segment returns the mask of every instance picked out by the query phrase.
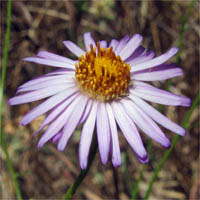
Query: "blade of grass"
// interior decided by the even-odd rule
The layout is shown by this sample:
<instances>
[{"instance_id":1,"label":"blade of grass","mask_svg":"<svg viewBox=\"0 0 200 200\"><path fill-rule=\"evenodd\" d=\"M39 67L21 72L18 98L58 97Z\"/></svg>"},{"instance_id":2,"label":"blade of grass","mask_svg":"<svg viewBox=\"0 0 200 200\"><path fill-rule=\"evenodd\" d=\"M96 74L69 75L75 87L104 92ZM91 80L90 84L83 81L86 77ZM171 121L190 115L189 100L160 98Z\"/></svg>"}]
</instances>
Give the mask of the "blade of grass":
<instances>
[{"instance_id":1,"label":"blade of grass","mask_svg":"<svg viewBox=\"0 0 200 200\"><path fill-rule=\"evenodd\" d=\"M6 71L8 56L8 52L10 41L11 20L12 1L13 0L8 0L7 7L7 23L5 39L5 45L3 53L2 68L1 78L0 85L0 145L5 155L7 165L9 172L11 176L12 181L16 194L18 200L21 200L22 198L21 192L17 181L17 176L16 172L15 172L11 161L8 153L6 144L3 133L2 128L2 118L3 112L2 114L3 104L3 97L4 89L5 85Z\"/></svg>"},{"instance_id":2,"label":"blade of grass","mask_svg":"<svg viewBox=\"0 0 200 200\"><path fill-rule=\"evenodd\" d=\"M182 46L184 33L185 33L188 20L189 17L191 13L193 7L194 7L196 0L192 0L186 12L186 13L181 20L182 22L181 29L179 33L178 44L179 51L176 56L175 61L176 65L177 64L180 62L180 58L182 51ZM143 173L146 167L146 164L144 167L143 165L140 171L139 176L134 185L132 191L132 195L131 199L136 199L137 197L138 192L139 188L139 185L142 179ZM171 79L167 81L165 88L167 90L169 90L171 85L173 81L173 79ZM151 146L152 140L150 140L147 147L147 149L150 145L148 153L149 157L150 157ZM164 106L160 105L158 110L161 111L163 110L163 107Z\"/></svg>"},{"instance_id":3,"label":"blade of grass","mask_svg":"<svg viewBox=\"0 0 200 200\"><path fill-rule=\"evenodd\" d=\"M144 199L146 200L148 199L152 189L153 184L157 178L158 176L159 171L160 171L170 155L174 148L180 137L181 136L175 135L177 136L174 136L172 141L170 149L167 150L162 158L158 164L154 171L154 173L148 186L148 188L145 194L145 195ZM199 94L198 94L193 102L193 103L184 120L182 124L183 129L184 128L188 127L188 124L191 116L193 112L198 105L200 101L200 91Z\"/></svg>"},{"instance_id":4,"label":"blade of grass","mask_svg":"<svg viewBox=\"0 0 200 200\"><path fill-rule=\"evenodd\" d=\"M81 170L80 174L79 175L76 179L75 181L70 187L67 191L64 197L64 200L67 200L71 199L71 198L76 191L78 187L79 187L86 176L91 166L96 154L97 150L97 140L96 136L95 136L92 143L89 156L87 169L85 170Z\"/></svg>"},{"instance_id":5,"label":"blade of grass","mask_svg":"<svg viewBox=\"0 0 200 200\"><path fill-rule=\"evenodd\" d=\"M139 185L142 179L143 175L144 172L147 166L146 164L143 164L139 174L139 176L137 180L134 184L133 187L131 200L137 199L137 194L139 189ZM152 144L152 140L150 140L147 146L147 152L149 156L149 160L150 158L150 152Z\"/></svg>"}]
</instances>

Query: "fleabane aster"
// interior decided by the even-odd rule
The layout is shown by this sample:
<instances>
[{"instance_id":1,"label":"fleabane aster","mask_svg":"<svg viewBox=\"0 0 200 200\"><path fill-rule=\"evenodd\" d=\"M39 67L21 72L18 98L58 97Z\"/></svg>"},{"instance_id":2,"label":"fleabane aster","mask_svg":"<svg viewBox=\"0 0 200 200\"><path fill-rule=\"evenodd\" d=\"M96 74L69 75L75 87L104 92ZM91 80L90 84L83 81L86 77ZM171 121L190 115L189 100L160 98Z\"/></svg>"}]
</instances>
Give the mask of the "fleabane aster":
<instances>
[{"instance_id":1,"label":"fleabane aster","mask_svg":"<svg viewBox=\"0 0 200 200\"><path fill-rule=\"evenodd\" d=\"M39 116L48 112L47 116L35 134L42 130L44 127L48 126L38 143L38 147L42 147L47 141L57 142L57 147L59 151L63 151L77 126L83 124L79 147L79 160L81 168L85 169L87 166L89 152L94 130L96 129L99 150L102 163L105 164L110 156L113 164L116 167L121 165L120 149L118 135L118 126L122 133L140 161L144 163L148 162L148 156L137 128L138 127L148 136L165 147L170 147L170 142L163 132L156 123L177 134L184 136L186 131L181 127L170 120L145 101L166 105L181 106L190 106L191 102L189 98L173 94L150 85L147 81L159 81L168 79L182 75L183 71L174 64L163 64L177 53L178 49L174 47L165 53L156 58L153 51L147 52L145 48L141 46L142 36L136 34L131 37L127 35L120 40L113 39L109 44L104 40L97 42L94 41L90 33L85 33L84 37L85 51L70 41L63 41L64 45L74 54L79 58L74 60L45 51L41 51L34 57L25 58L24 61L27 61L59 68L55 71L29 81L18 88L17 95L9 100L10 105L22 104L47 98L47 99L25 115L21 121L21 125L26 125Z\"/></svg>"}]
</instances>

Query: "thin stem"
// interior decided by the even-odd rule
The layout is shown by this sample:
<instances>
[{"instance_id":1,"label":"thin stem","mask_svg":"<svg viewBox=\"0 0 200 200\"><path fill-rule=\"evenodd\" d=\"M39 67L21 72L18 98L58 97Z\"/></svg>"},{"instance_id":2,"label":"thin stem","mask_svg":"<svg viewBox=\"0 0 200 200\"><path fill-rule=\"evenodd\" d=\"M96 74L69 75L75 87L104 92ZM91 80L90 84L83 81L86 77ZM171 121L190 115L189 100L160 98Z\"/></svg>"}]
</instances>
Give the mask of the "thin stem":
<instances>
[{"instance_id":1,"label":"thin stem","mask_svg":"<svg viewBox=\"0 0 200 200\"><path fill-rule=\"evenodd\" d=\"M3 96L5 85L6 72L8 57L8 53L10 41L11 20L12 2L12 0L8 0L7 7L7 23L5 38L5 45L3 53L2 67L2 71L0 85L0 145L5 155L7 165L9 172L11 176L12 182L16 193L17 199L21 200L22 198L21 192L17 181L17 176L16 172L15 172L11 161L8 153L6 144L2 129L2 119L3 111L2 113L3 105Z\"/></svg>"},{"instance_id":2,"label":"thin stem","mask_svg":"<svg viewBox=\"0 0 200 200\"><path fill-rule=\"evenodd\" d=\"M180 137L180 136L177 135L173 137L172 143L170 149L167 150L154 171L154 173L150 182L144 198L146 200L148 199L152 189L153 184L157 178L159 172L167 160L169 156L173 150ZM198 105L200 101L200 91L199 93L196 97L193 103L184 120L182 124L182 125L184 128L188 127L188 124L191 116L193 112Z\"/></svg>"},{"instance_id":3,"label":"thin stem","mask_svg":"<svg viewBox=\"0 0 200 200\"><path fill-rule=\"evenodd\" d=\"M137 195L139 188L139 183L141 182L143 175L144 172L147 166L148 165L143 164L139 174L139 176L136 182L135 182L133 187L131 200L137 199ZM152 140L150 140L147 146L147 152L149 156L149 160L151 158L151 154L150 153L152 145Z\"/></svg>"},{"instance_id":4,"label":"thin stem","mask_svg":"<svg viewBox=\"0 0 200 200\"><path fill-rule=\"evenodd\" d=\"M115 199L119 199L119 192L118 179L118 175L117 168L115 168L112 164L111 162L113 174L113 178L115 187Z\"/></svg>"},{"instance_id":5,"label":"thin stem","mask_svg":"<svg viewBox=\"0 0 200 200\"><path fill-rule=\"evenodd\" d=\"M76 179L75 181L70 187L67 191L64 197L64 200L69 200L75 193L77 189L80 185L86 176L91 166L96 154L98 145L97 144L97 140L96 136L95 136L92 143L89 156L88 162L88 166L86 170L81 170L80 174L79 175Z\"/></svg>"},{"instance_id":6,"label":"thin stem","mask_svg":"<svg viewBox=\"0 0 200 200\"><path fill-rule=\"evenodd\" d=\"M182 52L182 47L184 36L184 34L187 28L187 25L188 19L191 13L192 9L193 9L196 2L196 0L192 0L187 10L185 15L182 18L182 22L181 29L179 33L179 37L178 41L179 53L178 51L175 61L177 63L181 62L180 61L180 56Z\"/></svg>"}]
</instances>

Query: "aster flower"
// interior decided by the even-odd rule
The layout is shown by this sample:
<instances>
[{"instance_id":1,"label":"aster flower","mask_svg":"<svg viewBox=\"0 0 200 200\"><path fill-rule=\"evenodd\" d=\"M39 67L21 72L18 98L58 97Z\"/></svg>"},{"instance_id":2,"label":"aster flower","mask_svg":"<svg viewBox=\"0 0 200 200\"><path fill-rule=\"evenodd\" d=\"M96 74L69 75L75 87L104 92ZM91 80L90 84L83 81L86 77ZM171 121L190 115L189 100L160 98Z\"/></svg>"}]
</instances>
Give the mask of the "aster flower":
<instances>
[{"instance_id":1,"label":"aster flower","mask_svg":"<svg viewBox=\"0 0 200 200\"><path fill-rule=\"evenodd\" d=\"M169 92L156 88L148 83L148 81L159 81L164 80L182 75L183 71L174 64L163 64L177 53L178 49L174 47L162 55L155 57L153 51L148 52L141 44L142 38L138 33L131 37L127 35L119 41L114 39L108 44L104 40L96 43L93 39L90 33L85 33L84 37L85 51L70 41L63 41L64 45L74 54L79 58L74 60L45 51L41 51L34 57L25 58L24 61L27 61L58 68L57 70L27 82L19 87L17 91L17 95L9 100L9 105L14 105L28 103L46 98L47 99L25 115L20 123L25 126L39 116L48 112L47 116L39 128L34 134L40 132L44 127L48 126L38 143L38 147L42 147L47 141L57 142L57 147L59 151L63 151L77 126L83 125L80 139L79 152L80 167L84 170L87 166L89 150L92 141L93 133L96 126L97 137L99 150L102 163L106 163L110 155L114 166L116 167L121 165L120 149L118 135L118 126L122 133L140 161L144 163L148 161L147 153L137 128L138 127L148 136L165 147L170 147L170 142L163 132L156 123L177 134L184 136L186 131L181 127L170 120L145 101L166 105L181 106L190 106L191 102L189 98L173 94Z\"/></svg>"}]
</instances>

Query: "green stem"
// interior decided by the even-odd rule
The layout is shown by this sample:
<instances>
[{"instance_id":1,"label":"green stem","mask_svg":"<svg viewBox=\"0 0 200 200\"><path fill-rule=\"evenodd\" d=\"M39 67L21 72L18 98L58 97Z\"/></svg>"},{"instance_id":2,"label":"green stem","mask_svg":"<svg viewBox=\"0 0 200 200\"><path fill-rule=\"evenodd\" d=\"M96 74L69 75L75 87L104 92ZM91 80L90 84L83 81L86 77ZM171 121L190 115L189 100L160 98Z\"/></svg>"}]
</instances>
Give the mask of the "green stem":
<instances>
[{"instance_id":1,"label":"green stem","mask_svg":"<svg viewBox=\"0 0 200 200\"><path fill-rule=\"evenodd\" d=\"M184 34L185 30L186 32L186 27L188 19L191 13L191 11L195 4L196 0L192 0L188 8L186 13L183 17L181 21L182 21L181 29L179 33L178 45L179 51L176 56L175 61L176 65L177 64L180 62L180 58L182 51L182 46ZM134 185L132 192L132 196L131 199L135 199L137 198L137 194L139 189L139 185L142 179L143 173L146 167L147 166L142 166L139 177L135 184ZM167 81L165 88L167 90L169 90L171 85L173 81L173 79L171 79ZM161 111L163 110L163 106L161 104L159 107L159 111ZM174 136L176 137L174 141L176 145L176 141L177 142L179 137L178 136ZM150 147L148 154L150 157L151 145L150 146ZM151 144L152 143L152 140L150 140L148 145ZM173 142L172 140L172 144L173 146ZM171 152L170 150L169 155Z\"/></svg>"},{"instance_id":2,"label":"green stem","mask_svg":"<svg viewBox=\"0 0 200 200\"><path fill-rule=\"evenodd\" d=\"M182 21L181 29L179 33L178 45L179 49L179 50L176 57L175 62L178 63L180 62L180 56L182 52L182 47L184 36L184 34L187 28L187 25L188 19L191 13L192 9L193 9L196 2L196 0L192 0L187 10L185 15L183 16Z\"/></svg>"},{"instance_id":3,"label":"green stem","mask_svg":"<svg viewBox=\"0 0 200 200\"><path fill-rule=\"evenodd\" d=\"M2 67L2 71L0 85L0 145L5 155L7 165L9 172L11 176L12 181L16 194L18 200L21 200L22 198L21 192L17 181L17 175L14 170L13 166L8 153L6 144L2 129L3 105L3 96L5 85L6 72L8 57L8 53L10 41L11 20L12 2L12 0L8 0L7 7L7 23L5 39L5 45L3 53Z\"/></svg>"},{"instance_id":4,"label":"green stem","mask_svg":"<svg viewBox=\"0 0 200 200\"><path fill-rule=\"evenodd\" d=\"M64 197L64 200L69 200L73 195L76 191L79 186L82 182L86 176L91 166L96 154L98 145L97 146L97 141L96 136L95 136L92 143L89 156L88 162L88 166L86 170L81 170L80 174L79 175L76 179L75 181L70 187L67 191Z\"/></svg>"},{"instance_id":5,"label":"green stem","mask_svg":"<svg viewBox=\"0 0 200 200\"><path fill-rule=\"evenodd\" d=\"M137 198L137 194L139 189L139 183L141 182L143 175L144 172L147 166L148 165L143 164L139 174L139 176L133 187L131 200L133 200ZM147 146L147 152L149 156L149 160L150 158L151 153L150 155L150 153L152 145L152 140L150 140Z\"/></svg>"},{"instance_id":6,"label":"green stem","mask_svg":"<svg viewBox=\"0 0 200 200\"><path fill-rule=\"evenodd\" d=\"M157 178L159 172L167 160L169 156L173 150L180 137L181 136L175 135L172 141L172 143L170 149L167 150L154 171L154 173L150 182L144 198L146 200L148 199L152 189L153 184ZM191 116L193 112L198 105L200 101L200 91L199 94L198 94L193 102L193 103L184 120L182 124L183 129L184 128L188 127L188 124Z\"/></svg>"}]
</instances>

